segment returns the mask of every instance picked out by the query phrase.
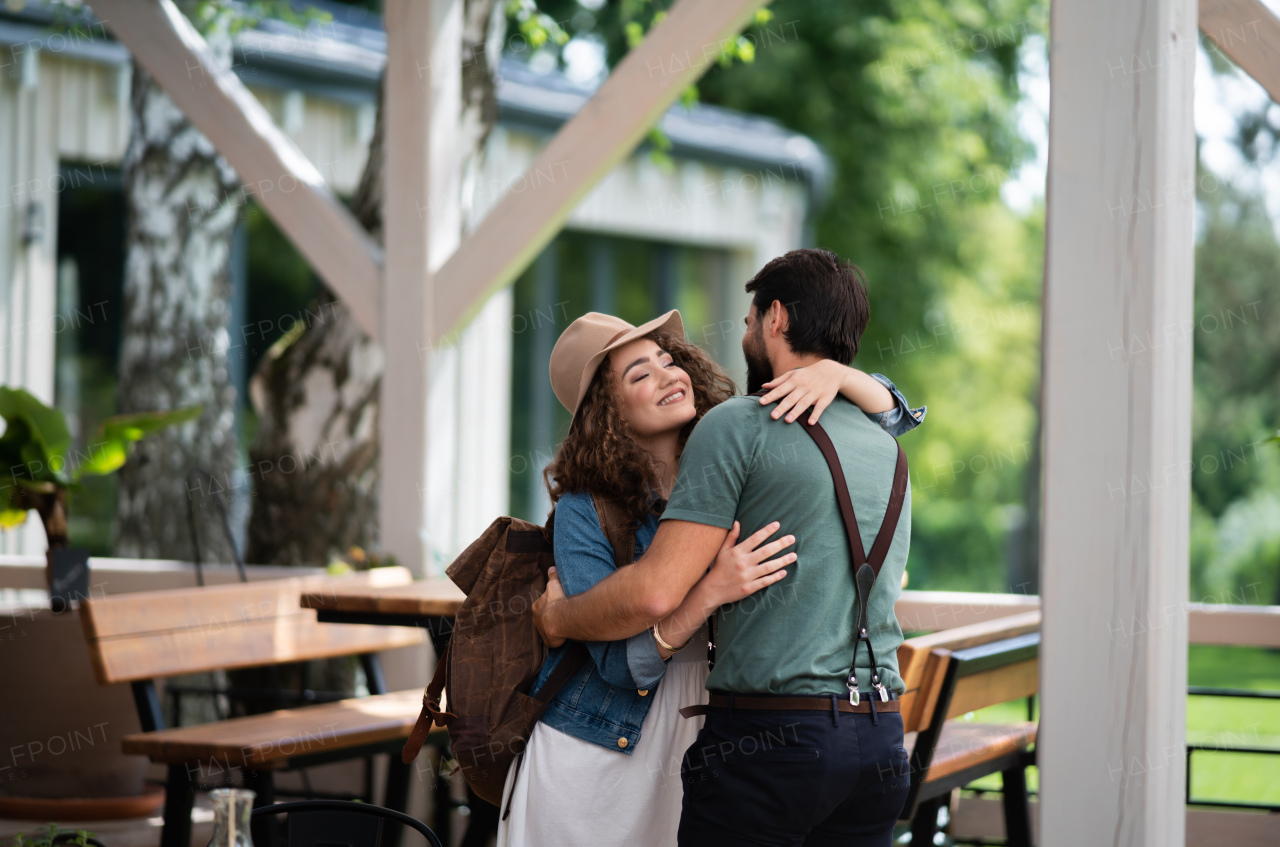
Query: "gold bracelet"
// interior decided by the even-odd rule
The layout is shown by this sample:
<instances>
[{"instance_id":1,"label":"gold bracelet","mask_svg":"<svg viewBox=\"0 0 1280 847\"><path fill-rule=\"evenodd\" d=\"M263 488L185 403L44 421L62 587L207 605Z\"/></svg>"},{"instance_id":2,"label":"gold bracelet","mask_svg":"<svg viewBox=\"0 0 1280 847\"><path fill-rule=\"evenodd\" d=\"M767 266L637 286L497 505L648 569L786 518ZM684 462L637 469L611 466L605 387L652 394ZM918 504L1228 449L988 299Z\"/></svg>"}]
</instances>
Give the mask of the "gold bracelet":
<instances>
[{"instance_id":1,"label":"gold bracelet","mask_svg":"<svg viewBox=\"0 0 1280 847\"><path fill-rule=\"evenodd\" d=\"M683 645L677 646L669 645L661 636L658 629L658 624L655 623L652 628L652 631L657 644L663 649L671 653L676 653L689 644L689 639Z\"/></svg>"}]
</instances>

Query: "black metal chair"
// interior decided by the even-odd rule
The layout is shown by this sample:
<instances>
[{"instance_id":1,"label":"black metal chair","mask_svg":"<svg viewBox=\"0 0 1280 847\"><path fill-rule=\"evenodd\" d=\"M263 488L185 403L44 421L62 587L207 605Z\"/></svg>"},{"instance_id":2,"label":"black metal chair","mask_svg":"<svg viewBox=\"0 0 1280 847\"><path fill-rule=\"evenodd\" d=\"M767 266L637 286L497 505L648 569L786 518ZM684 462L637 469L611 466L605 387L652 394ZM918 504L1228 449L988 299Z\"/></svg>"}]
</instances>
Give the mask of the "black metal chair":
<instances>
[{"instance_id":1,"label":"black metal chair","mask_svg":"<svg viewBox=\"0 0 1280 847\"><path fill-rule=\"evenodd\" d=\"M383 837L383 825L386 820L397 822L422 834L431 847L444 847L439 837L422 822L404 813L375 805L341 800L309 800L268 805L254 809L251 814L251 833L256 847L275 847L268 818L283 814L287 818L287 847L316 847L319 843L329 847L379 847L387 843Z\"/></svg>"}]
</instances>

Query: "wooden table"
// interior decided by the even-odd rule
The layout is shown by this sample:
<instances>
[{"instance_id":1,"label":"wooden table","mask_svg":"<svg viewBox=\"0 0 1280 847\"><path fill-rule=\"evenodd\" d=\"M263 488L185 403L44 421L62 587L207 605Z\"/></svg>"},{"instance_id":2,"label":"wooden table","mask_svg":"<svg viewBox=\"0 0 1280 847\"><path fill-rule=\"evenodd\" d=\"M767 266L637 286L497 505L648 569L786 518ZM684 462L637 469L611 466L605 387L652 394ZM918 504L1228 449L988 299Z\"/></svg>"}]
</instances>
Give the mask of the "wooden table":
<instances>
[{"instance_id":1,"label":"wooden table","mask_svg":"<svg viewBox=\"0 0 1280 847\"><path fill-rule=\"evenodd\" d=\"M318 619L323 622L360 623L426 627L430 619L455 616L465 596L448 578L407 581L396 578L381 581L374 579L361 585L343 586L339 580L322 592L309 592L302 595L301 606L317 610Z\"/></svg>"},{"instance_id":2,"label":"wooden table","mask_svg":"<svg viewBox=\"0 0 1280 847\"><path fill-rule=\"evenodd\" d=\"M404 577L403 569L379 579L378 568L369 572L371 579L359 585L343 586L339 580L323 590L304 593L301 598L302 608L316 609L319 622L366 624L418 627L427 630L440 656L453 627L453 620L465 596L449 579L441 578L411 581Z\"/></svg>"}]
</instances>

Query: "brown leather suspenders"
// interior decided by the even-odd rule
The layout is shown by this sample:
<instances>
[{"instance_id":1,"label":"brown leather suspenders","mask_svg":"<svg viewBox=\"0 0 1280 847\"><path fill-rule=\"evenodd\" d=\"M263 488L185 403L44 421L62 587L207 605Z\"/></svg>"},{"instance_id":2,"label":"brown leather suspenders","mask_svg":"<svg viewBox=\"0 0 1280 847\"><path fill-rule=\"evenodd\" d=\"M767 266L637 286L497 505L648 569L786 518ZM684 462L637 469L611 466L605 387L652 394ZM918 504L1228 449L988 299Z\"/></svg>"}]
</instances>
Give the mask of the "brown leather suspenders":
<instances>
[{"instance_id":1,"label":"brown leather suspenders","mask_svg":"<svg viewBox=\"0 0 1280 847\"><path fill-rule=\"evenodd\" d=\"M808 410L797 419L819 448L832 475L836 495L850 550L854 580L857 590L858 604L855 610L855 648L846 685L850 691L849 702L856 706L860 701L856 672L857 651L861 642L866 641L871 660L872 684L882 701L889 701L889 694L878 676L878 667L870 641L868 606L869 596L889 550L897 527L908 484L908 467L905 453L895 437L897 456L892 486L885 516L869 555L865 553L842 466L830 438L819 423L810 424ZM715 654L714 615L709 619L710 635L708 647L709 663L714 666ZM750 396L763 396L766 392L760 391Z\"/></svg>"},{"instance_id":2,"label":"brown leather suspenders","mask_svg":"<svg viewBox=\"0 0 1280 847\"><path fill-rule=\"evenodd\" d=\"M862 641L866 641L871 660L872 685L883 702L889 700L889 693L880 680L869 633L868 600L895 533L905 496L908 479L907 458L896 438L897 456L892 487L886 513L869 555L865 554L843 469L832 442L819 423L808 424L808 414L803 414L799 420L820 449L832 475L839 507L851 553L858 603L855 613L856 640L847 685L850 692L850 704L857 705L860 701L856 672L857 649Z\"/></svg>"}]
</instances>

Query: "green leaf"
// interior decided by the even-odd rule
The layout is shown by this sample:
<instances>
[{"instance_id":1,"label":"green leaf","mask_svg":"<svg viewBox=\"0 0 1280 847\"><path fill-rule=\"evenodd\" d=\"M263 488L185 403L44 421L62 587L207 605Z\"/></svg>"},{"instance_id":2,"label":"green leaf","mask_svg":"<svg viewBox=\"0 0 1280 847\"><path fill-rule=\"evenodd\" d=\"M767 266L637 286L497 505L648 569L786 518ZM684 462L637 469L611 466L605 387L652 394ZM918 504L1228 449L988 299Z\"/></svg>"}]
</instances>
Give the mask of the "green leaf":
<instances>
[{"instance_id":1,"label":"green leaf","mask_svg":"<svg viewBox=\"0 0 1280 847\"><path fill-rule=\"evenodd\" d=\"M78 467L77 477L88 475L104 475L112 472L120 468L128 458L128 443L124 438L114 440L102 440L92 445L88 459Z\"/></svg>"},{"instance_id":2,"label":"green leaf","mask_svg":"<svg viewBox=\"0 0 1280 847\"><path fill-rule=\"evenodd\" d=\"M644 30L641 24L635 21L630 21L625 26L624 31L627 45L629 49L633 49L643 41L644 35Z\"/></svg>"},{"instance_id":3,"label":"green leaf","mask_svg":"<svg viewBox=\"0 0 1280 847\"><path fill-rule=\"evenodd\" d=\"M0 510L0 530L8 530L26 523L28 510L22 510L4 508Z\"/></svg>"},{"instance_id":4,"label":"green leaf","mask_svg":"<svg viewBox=\"0 0 1280 847\"><path fill-rule=\"evenodd\" d=\"M669 137L660 127L655 126L649 132L646 140L658 150L666 153L672 149L673 144Z\"/></svg>"},{"instance_id":5,"label":"green leaf","mask_svg":"<svg viewBox=\"0 0 1280 847\"><path fill-rule=\"evenodd\" d=\"M198 418L202 411L202 406L198 405L170 411L147 412L116 416L104 421L98 435L90 442L88 458L76 467L74 473L76 478L86 475L101 475L110 473L121 467L128 458L131 444L162 429Z\"/></svg>"},{"instance_id":6,"label":"green leaf","mask_svg":"<svg viewBox=\"0 0 1280 847\"><path fill-rule=\"evenodd\" d=\"M674 161L669 153L673 145L670 139L660 127L655 126L648 133L647 140L650 145L649 156L650 160L661 169L667 172L674 170Z\"/></svg>"},{"instance_id":7,"label":"green leaf","mask_svg":"<svg viewBox=\"0 0 1280 847\"><path fill-rule=\"evenodd\" d=\"M66 482L66 459L71 443L71 436L63 413L47 406L24 389L0 387L0 416L6 420L6 430L0 441L0 454L10 466L6 470L16 478L21 477L39 481Z\"/></svg>"}]
</instances>

